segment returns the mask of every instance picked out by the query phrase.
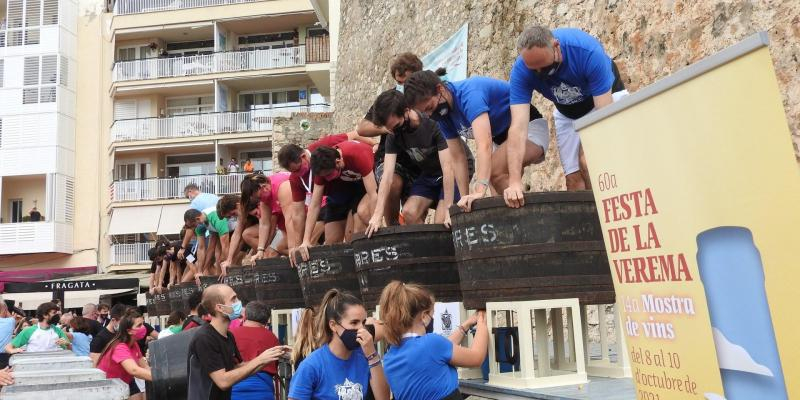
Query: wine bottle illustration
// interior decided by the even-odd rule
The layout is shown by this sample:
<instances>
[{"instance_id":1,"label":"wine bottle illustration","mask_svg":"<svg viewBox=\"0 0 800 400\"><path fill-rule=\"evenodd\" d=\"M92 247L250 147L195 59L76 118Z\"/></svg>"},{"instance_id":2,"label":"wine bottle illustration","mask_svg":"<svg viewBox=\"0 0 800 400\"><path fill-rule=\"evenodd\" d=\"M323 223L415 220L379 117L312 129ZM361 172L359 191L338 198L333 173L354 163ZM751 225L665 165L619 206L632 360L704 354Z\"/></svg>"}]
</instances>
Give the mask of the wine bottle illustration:
<instances>
[{"instance_id":1,"label":"wine bottle illustration","mask_svg":"<svg viewBox=\"0 0 800 400\"><path fill-rule=\"evenodd\" d=\"M760 254L756 247L750 230L742 227L718 227L700 233L697 238L698 249L697 258L700 276L705 291L726 400L743 400L762 399L779 400L788 398L768 302L766 295L764 271ZM706 394L707 398L719 398L716 394Z\"/></svg>"}]
</instances>

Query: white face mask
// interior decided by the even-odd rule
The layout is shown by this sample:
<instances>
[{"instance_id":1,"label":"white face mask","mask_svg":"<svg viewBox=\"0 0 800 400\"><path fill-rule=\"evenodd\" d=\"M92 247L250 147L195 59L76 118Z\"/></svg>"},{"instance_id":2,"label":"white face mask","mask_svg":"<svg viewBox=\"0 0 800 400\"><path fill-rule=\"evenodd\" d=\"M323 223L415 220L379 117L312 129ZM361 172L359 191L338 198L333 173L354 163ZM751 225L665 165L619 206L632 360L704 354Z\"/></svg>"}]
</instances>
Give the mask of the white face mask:
<instances>
[{"instance_id":1,"label":"white face mask","mask_svg":"<svg viewBox=\"0 0 800 400\"><path fill-rule=\"evenodd\" d=\"M404 85L398 84L396 86L396 90L402 93L404 93Z\"/></svg>"}]
</instances>

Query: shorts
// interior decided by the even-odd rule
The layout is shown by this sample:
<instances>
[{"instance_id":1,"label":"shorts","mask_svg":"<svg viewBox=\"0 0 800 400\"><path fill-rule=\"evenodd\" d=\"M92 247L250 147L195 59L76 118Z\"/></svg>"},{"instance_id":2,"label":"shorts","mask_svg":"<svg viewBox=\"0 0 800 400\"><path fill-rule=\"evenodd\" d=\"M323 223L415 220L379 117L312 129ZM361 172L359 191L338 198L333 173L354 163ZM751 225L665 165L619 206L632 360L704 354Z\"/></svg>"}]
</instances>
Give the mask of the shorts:
<instances>
[{"instance_id":1,"label":"shorts","mask_svg":"<svg viewBox=\"0 0 800 400\"><path fill-rule=\"evenodd\" d=\"M327 210L327 204L321 207L317 218L317 222L323 222L325 221L325 217Z\"/></svg>"},{"instance_id":2,"label":"shorts","mask_svg":"<svg viewBox=\"0 0 800 400\"><path fill-rule=\"evenodd\" d=\"M565 116L556 109L553 112L556 132L556 136L562 167L566 176L580 170L579 162L580 138L574 127L574 120ZM628 90L622 90L612 94L612 98L614 102L628 95Z\"/></svg>"},{"instance_id":3,"label":"shorts","mask_svg":"<svg viewBox=\"0 0 800 400\"><path fill-rule=\"evenodd\" d=\"M324 223L346 220L351 213L355 213L361 200L366 193L362 180L356 182L343 182L337 185L334 193L328 193L328 200L326 205L326 209Z\"/></svg>"},{"instance_id":4,"label":"shorts","mask_svg":"<svg viewBox=\"0 0 800 400\"><path fill-rule=\"evenodd\" d=\"M411 192L412 183L416 175L414 174L400 163L396 163L394 173L398 176L403 180L403 187L401 193L401 201L405 201L407 199ZM374 173L375 173L376 182L379 187L383 173L383 169L384 163L381 163L376 166Z\"/></svg>"},{"instance_id":5,"label":"shorts","mask_svg":"<svg viewBox=\"0 0 800 400\"><path fill-rule=\"evenodd\" d=\"M536 108L531 105L530 112L530 118L527 130L527 140L543 148L543 154L546 154L549 146L549 127L546 120L542 116L540 112ZM495 150L507 140L508 133L507 131L492 138L493 142L493 150Z\"/></svg>"},{"instance_id":6,"label":"shorts","mask_svg":"<svg viewBox=\"0 0 800 400\"><path fill-rule=\"evenodd\" d=\"M444 198L443 181L443 176L434 176L423 174L414 180L411 190L410 195L423 197L432 200L436 203ZM460 197L457 185L454 183L455 187L454 194L454 202L458 201Z\"/></svg>"},{"instance_id":7,"label":"shorts","mask_svg":"<svg viewBox=\"0 0 800 400\"><path fill-rule=\"evenodd\" d=\"M140 393L141 393L141 391L139 387L134 378L131 378L131 380L129 384L128 383L130 394L130 396Z\"/></svg>"}]
</instances>

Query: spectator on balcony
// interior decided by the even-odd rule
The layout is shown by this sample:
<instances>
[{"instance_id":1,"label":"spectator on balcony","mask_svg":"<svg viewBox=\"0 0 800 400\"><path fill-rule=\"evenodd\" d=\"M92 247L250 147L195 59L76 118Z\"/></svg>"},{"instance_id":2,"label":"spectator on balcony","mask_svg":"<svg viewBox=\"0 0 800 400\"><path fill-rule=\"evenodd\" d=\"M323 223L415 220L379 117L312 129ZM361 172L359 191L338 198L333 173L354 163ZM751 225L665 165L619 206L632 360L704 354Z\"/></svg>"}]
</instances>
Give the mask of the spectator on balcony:
<instances>
[{"instance_id":1,"label":"spectator on balcony","mask_svg":"<svg viewBox=\"0 0 800 400\"><path fill-rule=\"evenodd\" d=\"M304 260L308 260L308 247L312 244L311 237L314 225L319 214L323 192L328 196L325 219L325 230L326 244L339 243L345 240L346 221L349 215L353 214L354 224L353 232L363 232L373 213L377 200L377 186L373 169L372 148L364 143L353 141L345 141L333 147L321 146L314 150L311 157L311 171L314 175L314 188L305 228L303 242L297 249Z\"/></svg>"},{"instance_id":2,"label":"spectator on balcony","mask_svg":"<svg viewBox=\"0 0 800 400\"><path fill-rule=\"evenodd\" d=\"M31 222L38 222L42 220L42 216L40 212L38 211L36 206L34 206L30 211L29 213Z\"/></svg>"},{"instance_id":3,"label":"spectator on balcony","mask_svg":"<svg viewBox=\"0 0 800 400\"><path fill-rule=\"evenodd\" d=\"M245 163L243 168L244 172L248 173L252 173L254 171L254 167L252 162L251 159L248 158Z\"/></svg>"},{"instance_id":4,"label":"spectator on balcony","mask_svg":"<svg viewBox=\"0 0 800 400\"><path fill-rule=\"evenodd\" d=\"M234 156L229 163L227 168L229 173L238 173L240 167L236 158Z\"/></svg>"},{"instance_id":5,"label":"spectator on balcony","mask_svg":"<svg viewBox=\"0 0 800 400\"><path fill-rule=\"evenodd\" d=\"M224 175L228 173L228 170L222 158L220 158L220 161L218 167L217 165L216 173L219 175Z\"/></svg>"}]
</instances>

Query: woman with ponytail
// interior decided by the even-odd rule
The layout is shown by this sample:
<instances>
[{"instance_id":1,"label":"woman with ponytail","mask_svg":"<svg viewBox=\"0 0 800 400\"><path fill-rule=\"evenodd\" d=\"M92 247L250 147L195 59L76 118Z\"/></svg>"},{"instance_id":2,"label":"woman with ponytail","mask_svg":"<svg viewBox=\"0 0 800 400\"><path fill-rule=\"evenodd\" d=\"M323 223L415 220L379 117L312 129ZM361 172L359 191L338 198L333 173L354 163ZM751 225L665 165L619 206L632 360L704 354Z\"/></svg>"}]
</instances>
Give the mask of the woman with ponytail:
<instances>
[{"instance_id":1,"label":"woman with ponytail","mask_svg":"<svg viewBox=\"0 0 800 400\"><path fill-rule=\"evenodd\" d=\"M458 189L462 195L458 205L466 211L470 210L472 202L476 199L490 195L492 191L501 192L508 188L509 174L507 158L508 148L506 141L511 121L510 98L510 86L508 82L492 78L475 76L456 82L442 82L440 77L446 74L446 70L440 68L437 72L427 71L414 72L405 82L404 93L407 103L419 111L425 113L438 122L452 155L454 172ZM522 167L543 161L549 142L549 126L537 109L531 105L524 159ZM477 150L475 180L470 188L466 158L460 138L474 139Z\"/></svg>"},{"instance_id":2,"label":"woman with ponytail","mask_svg":"<svg viewBox=\"0 0 800 400\"><path fill-rule=\"evenodd\" d=\"M151 370L139 347L137 342L146 336L146 330L143 316L134 308L130 308L118 323L117 333L100 355L97 368L104 371L109 379L118 378L129 385L132 400L139 399L144 399L144 394L140 390L134 379L138 378L147 381L152 381Z\"/></svg>"},{"instance_id":3,"label":"woman with ponytail","mask_svg":"<svg viewBox=\"0 0 800 400\"><path fill-rule=\"evenodd\" d=\"M289 180L290 174L286 172L274 173L268 177L259 173L246 175L240 185L241 193L241 199L238 209L238 223L233 233L230 245L230 249L227 254L227 260L223 261L223 271L232 264L234 256L238 254L242 239L249 246L257 251L253 259L254 260L277 256L282 253L286 253L288 248L285 219L284 208L288 208L292 201ZM284 235L276 249L270 248L267 252L267 245L271 243L279 229ZM247 221L251 215L258 219L258 225L248 225Z\"/></svg>"},{"instance_id":4,"label":"woman with ponytail","mask_svg":"<svg viewBox=\"0 0 800 400\"><path fill-rule=\"evenodd\" d=\"M314 351L317 347L317 340L315 336L315 312L313 308L308 307L303 310L300 320L292 352L292 359L295 371L299 368L300 363Z\"/></svg>"},{"instance_id":5,"label":"woman with ponytail","mask_svg":"<svg viewBox=\"0 0 800 400\"><path fill-rule=\"evenodd\" d=\"M396 400L413 400L417 399L444 400L462 399L458 386L458 376L456 367L476 368L483 363L488 347L488 331L484 311L479 311L472 316L447 339L439 335L431 334L433 326L434 300L433 294L422 286L394 281L384 288L380 300L380 308L384 329L385 339L392 345L386 354L384 362L386 378ZM477 326L477 331L471 348L459 346L471 326Z\"/></svg>"},{"instance_id":6,"label":"woman with ponytail","mask_svg":"<svg viewBox=\"0 0 800 400\"><path fill-rule=\"evenodd\" d=\"M331 289L324 296L316 317L316 332L320 347L310 353L300 365L292 379L288 398L295 400L363 400L370 387L376 400L389 400L390 392L384 376L380 357L375 348L373 335L366 327L367 313L360 299L347 292Z\"/></svg>"}]
</instances>

